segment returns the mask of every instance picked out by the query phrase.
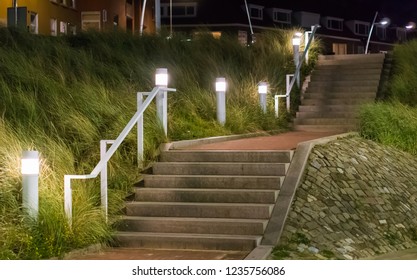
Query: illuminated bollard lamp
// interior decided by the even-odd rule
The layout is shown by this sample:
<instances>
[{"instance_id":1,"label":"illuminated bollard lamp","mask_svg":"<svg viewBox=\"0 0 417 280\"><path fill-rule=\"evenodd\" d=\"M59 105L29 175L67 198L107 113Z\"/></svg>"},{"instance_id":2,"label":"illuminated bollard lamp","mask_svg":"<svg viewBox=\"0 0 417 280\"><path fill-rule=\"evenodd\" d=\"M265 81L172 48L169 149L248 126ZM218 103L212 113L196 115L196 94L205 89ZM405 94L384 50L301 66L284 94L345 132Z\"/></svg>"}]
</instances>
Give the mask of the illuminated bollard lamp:
<instances>
[{"instance_id":1,"label":"illuminated bollard lamp","mask_svg":"<svg viewBox=\"0 0 417 280\"><path fill-rule=\"evenodd\" d=\"M217 114L217 121L222 125L224 125L226 121L226 103L225 98L226 88L227 86L226 79L222 77L218 78L216 78L215 86L216 94Z\"/></svg>"},{"instance_id":2,"label":"illuminated bollard lamp","mask_svg":"<svg viewBox=\"0 0 417 280\"><path fill-rule=\"evenodd\" d=\"M22 184L23 188L22 195L22 203L23 209L27 212L29 216L36 219L38 215L39 196L38 193L38 183L40 164L39 159L39 155L38 151L23 151L22 156L21 162Z\"/></svg>"},{"instance_id":3,"label":"illuminated bollard lamp","mask_svg":"<svg viewBox=\"0 0 417 280\"><path fill-rule=\"evenodd\" d=\"M264 82L260 82L258 85L258 89L260 104L260 106L263 112L266 113L267 109L267 99L268 87L268 83Z\"/></svg>"},{"instance_id":4,"label":"illuminated bollard lamp","mask_svg":"<svg viewBox=\"0 0 417 280\"><path fill-rule=\"evenodd\" d=\"M156 102L157 116L162 125L164 130L165 136L167 136L167 106L167 92L166 90L162 90L157 94L156 98ZM155 81L155 85L158 87L167 88L168 84L168 70L165 68L158 68L157 70L156 68Z\"/></svg>"}]
</instances>

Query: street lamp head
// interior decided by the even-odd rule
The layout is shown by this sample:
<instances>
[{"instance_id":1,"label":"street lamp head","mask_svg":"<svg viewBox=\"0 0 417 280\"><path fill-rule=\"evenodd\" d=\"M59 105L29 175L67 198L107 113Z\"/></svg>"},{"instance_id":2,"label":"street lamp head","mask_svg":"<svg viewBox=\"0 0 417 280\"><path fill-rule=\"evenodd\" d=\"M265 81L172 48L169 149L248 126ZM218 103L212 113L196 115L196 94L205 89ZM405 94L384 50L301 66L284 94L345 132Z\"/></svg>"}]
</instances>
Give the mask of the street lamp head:
<instances>
[{"instance_id":1,"label":"street lamp head","mask_svg":"<svg viewBox=\"0 0 417 280\"><path fill-rule=\"evenodd\" d=\"M380 19L382 20L378 22L378 26L379 25L383 27L387 27L391 22L391 20L389 18L385 17L382 19Z\"/></svg>"},{"instance_id":2,"label":"street lamp head","mask_svg":"<svg viewBox=\"0 0 417 280\"><path fill-rule=\"evenodd\" d=\"M258 85L258 93L261 94L267 94L268 90L268 83L266 82L260 82Z\"/></svg>"},{"instance_id":3,"label":"street lamp head","mask_svg":"<svg viewBox=\"0 0 417 280\"><path fill-rule=\"evenodd\" d=\"M168 72L167 68L158 68L156 69L155 80L155 84L156 86L160 86L167 87L168 85Z\"/></svg>"},{"instance_id":4,"label":"street lamp head","mask_svg":"<svg viewBox=\"0 0 417 280\"><path fill-rule=\"evenodd\" d=\"M416 23L412 22L410 22L404 27L408 30L411 30L416 28Z\"/></svg>"},{"instance_id":5,"label":"street lamp head","mask_svg":"<svg viewBox=\"0 0 417 280\"><path fill-rule=\"evenodd\" d=\"M221 78L216 78L215 87L216 92L225 92L226 90L227 85L226 80L224 77L219 77Z\"/></svg>"}]
</instances>

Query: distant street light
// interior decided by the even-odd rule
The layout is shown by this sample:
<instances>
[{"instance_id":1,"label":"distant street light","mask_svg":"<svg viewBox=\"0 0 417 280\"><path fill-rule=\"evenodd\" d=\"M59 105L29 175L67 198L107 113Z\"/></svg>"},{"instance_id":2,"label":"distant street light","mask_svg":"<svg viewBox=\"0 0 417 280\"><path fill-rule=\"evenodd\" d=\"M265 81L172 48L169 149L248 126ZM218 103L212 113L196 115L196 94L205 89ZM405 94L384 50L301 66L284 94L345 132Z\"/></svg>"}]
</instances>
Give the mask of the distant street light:
<instances>
[{"instance_id":1,"label":"distant street light","mask_svg":"<svg viewBox=\"0 0 417 280\"><path fill-rule=\"evenodd\" d=\"M390 19L386 18L383 18L381 21L377 22L376 21L378 14L378 12L376 12L368 35L365 51L365 54L368 54L368 49L372 33L375 25L378 25L384 27L388 26L390 23Z\"/></svg>"},{"instance_id":2,"label":"distant street light","mask_svg":"<svg viewBox=\"0 0 417 280\"><path fill-rule=\"evenodd\" d=\"M218 78L216 78L215 87L216 93L217 113L217 121L222 125L224 125L226 120L226 108L225 95L227 86L226 79L222 77Z\"/></svg>"},{"instance_id":3,"label":"distant street light","mask_svg":"<svg viewBox=\"0 0 417 280\"><path fill-rule=\"evenodd\" d=\"M410 22L404 27L408 30L411 30L416 28L416 23L412 22Z\"/></svg>"}]
</instances>

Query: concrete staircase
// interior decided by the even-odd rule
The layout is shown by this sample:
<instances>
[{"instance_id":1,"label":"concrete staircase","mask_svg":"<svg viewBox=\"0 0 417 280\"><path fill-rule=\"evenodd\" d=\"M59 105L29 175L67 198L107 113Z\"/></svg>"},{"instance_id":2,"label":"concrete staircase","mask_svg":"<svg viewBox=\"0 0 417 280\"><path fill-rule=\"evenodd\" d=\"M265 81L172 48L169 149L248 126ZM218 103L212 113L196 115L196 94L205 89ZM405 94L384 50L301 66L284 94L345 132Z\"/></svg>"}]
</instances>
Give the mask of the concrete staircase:
<instances>
[{"instance_id":1,"label":"concrete staircase","mask_svg":"<svg viewBox=\"0 0 417 280\"><path fill-rule=\"evenodd\" d=\"M170 150L162 153L160 162L153 164L152 174L144 175L143 187L137 187L135 191L135 199L126 204L126 213L115 236L115 245L124 247L174 249L222 250L241 251L249 251L256 247L260 242L276 201L282 183L292 157L293 151L204 151Z\"/></svg>"},{"instance_id":2,"label":"concrete staircase","mask_svg":"<svg viewBox=\"0 0 417 280\"><path fill-rule=\"evenodd\" d=\"M360 105L374 101L376 97L379 85L385 57L385 54L370 54L366 55L343 55L319 56L318 64L311 76L311 80L305 93L301 101L294 123L294 130L311 131L330 131L345 132L357 130L357 116Z\"/></svg>"}]
</instances>

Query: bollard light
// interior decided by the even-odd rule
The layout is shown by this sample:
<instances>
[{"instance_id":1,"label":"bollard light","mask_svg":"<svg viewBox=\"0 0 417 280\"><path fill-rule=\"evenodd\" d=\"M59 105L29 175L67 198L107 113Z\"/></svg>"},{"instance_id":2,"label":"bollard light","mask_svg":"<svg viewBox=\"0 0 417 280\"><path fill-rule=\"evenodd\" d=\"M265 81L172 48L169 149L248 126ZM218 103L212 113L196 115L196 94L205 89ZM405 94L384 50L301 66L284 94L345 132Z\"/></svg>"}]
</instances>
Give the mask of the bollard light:
<instances>
[{"instance_id":1,"label":"bollard light","mask_svg":"<svg viewBox=\"0 0 417 280\"><path fill-rule=\"evenodd\" d=\"M222 125L224 125L226 120L226 105L225 96L227 85L226 79L222 77L220 78L216 78L215 86L216 94L217 114L217 121Z\"/></svg>"},{"instance_id":2,"label":"bollard light","mask_svg":"<svg viewBox=\"0 0 417 280\"><path fill-rule=\"evenodd\" d=\"M260 82L258 85L258 89L260 104L261 107L263 112L266 113L267 107L267 102L268 84L265 82Z\"/></svg>"},{"instance_id":3,"label":"bollard light","mask_svg":"<svg viewBox=\"0 0 417 280\"><path fill-rule=\"evenodd\" d=\"M295 33L292 40L294 57L294 63L296 68L300 67L299 66L300 60L300 48L302 33L298 32L296 33ZM298 88L300 88L300 74L298 71L296 78Z\"/></svg>"},{"instance_id":4,"label":"bollard light","mask_svg":"<svg viewBox=\"0 0 417 280\"><path fill-rule=\"evenodd\" d=\"M167 136L167 91L165 90L160 90L156 97L156 102L157 116L162 125L164 130L165 136ZM167 87L168 85L168 70L165 68L158 68L156 69L155 78L155 85L161 87Z\"/></svg>"},{"instance_id":5,"label":"bollard light","mask_svg":"<svg viewBox=\"0 0 417 280\"><path fill-rule=\"evenodd\" d=\"M38 151L23 151L22 156L21 162L22 184L23 187L22 200L23 207L32 218L37 218L38 212L38 203L39 199L38 190L38 181L40 165L39 160L39 155Z\"/></svg>"},{"instance_id":6,"label":"bollard light","mask_svg":"<svg viewBox=\"0 0 417 280\"><path fill-rule=\"evenodd\" d=\"M216 92L225 92L226 90L227 85L226 80L226 79L222 77L223 78L216 78L215 89L216 87Z\"/></svg>"},{"instance_id":7,"label":"bollard light","mask_svg":"<svg viewBox=\"0 0 417 280\"><path fill-rule=\"evenodd\" d=\"M167 87L168 85L168 72L167 68L158 68L156 69L155 80L155 85L158 86L162 86Z\"/></svg>"},{"instance_id":8,"label":"bollard light","mask_svg":"<svg viewBox=\"0 0 417 280\"><path fill-rule=\"evenodd\" d=\"M301 45L301 41L302 33L298 32L296 33L295 33L292 39L292 42L293 46L299 46Z\"/></svg>"}]
</instances>

